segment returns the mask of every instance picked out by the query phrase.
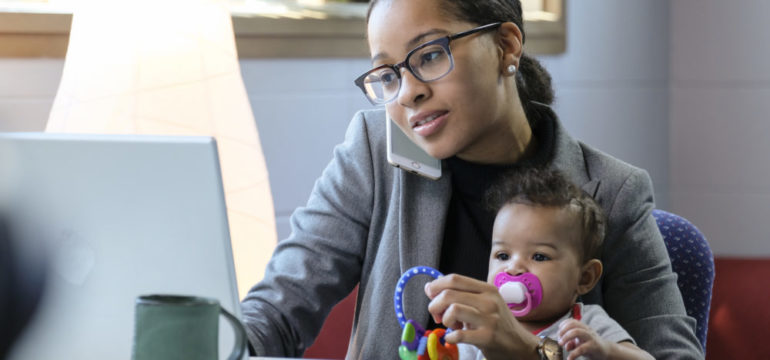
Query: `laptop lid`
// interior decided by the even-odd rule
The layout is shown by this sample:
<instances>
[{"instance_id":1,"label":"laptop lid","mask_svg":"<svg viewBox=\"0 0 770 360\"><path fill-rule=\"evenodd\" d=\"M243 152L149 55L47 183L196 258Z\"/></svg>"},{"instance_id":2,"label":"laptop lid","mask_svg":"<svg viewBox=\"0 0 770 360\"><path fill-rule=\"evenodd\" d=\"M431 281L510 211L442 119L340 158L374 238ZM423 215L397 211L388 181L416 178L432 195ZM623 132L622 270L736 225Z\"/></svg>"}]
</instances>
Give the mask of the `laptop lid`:
<instances>
[{"instance_id":1,"label":"laptop lid","mask_svg":"<svg viewBox=\"0 0 770 360\"><path fill-rule=\"evenodd\" d=\"M49 267L46 286L40 306L32 322L12 353L11 359L126 359L130 357L133 332L134 303L137 296L144 294L175 294L205 296L218 299L224 308L240 318L240 312L223 190L215 141L209 137L174 137L123 135L88 135L29 133L0 134L0 206L10 210L11 221L21 241L22 258L44 258ZM232 347L233 332L225 321L220 322L220 353L227 354Z\"/></svg>"}]
</instances>

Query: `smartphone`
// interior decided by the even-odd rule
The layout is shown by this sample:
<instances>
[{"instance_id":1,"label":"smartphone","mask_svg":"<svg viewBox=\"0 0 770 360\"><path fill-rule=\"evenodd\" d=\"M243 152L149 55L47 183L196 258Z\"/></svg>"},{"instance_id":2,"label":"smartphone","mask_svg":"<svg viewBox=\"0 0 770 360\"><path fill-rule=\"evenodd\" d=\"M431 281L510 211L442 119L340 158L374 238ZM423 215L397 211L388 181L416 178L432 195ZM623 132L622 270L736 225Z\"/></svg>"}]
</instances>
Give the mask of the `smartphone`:
<instances>
[{"instance_id":1,"label":"smartphone","mask_svg":"<svg viewBox=\"0 0 770 360\"><path fill-rule=\"evenodd\" d=\"M439 179L442 175L441 160L432 157L407 137L386 112L387 153L387 159L390 164L401 169L435 180Z\"/></svg>"}]
</instances>

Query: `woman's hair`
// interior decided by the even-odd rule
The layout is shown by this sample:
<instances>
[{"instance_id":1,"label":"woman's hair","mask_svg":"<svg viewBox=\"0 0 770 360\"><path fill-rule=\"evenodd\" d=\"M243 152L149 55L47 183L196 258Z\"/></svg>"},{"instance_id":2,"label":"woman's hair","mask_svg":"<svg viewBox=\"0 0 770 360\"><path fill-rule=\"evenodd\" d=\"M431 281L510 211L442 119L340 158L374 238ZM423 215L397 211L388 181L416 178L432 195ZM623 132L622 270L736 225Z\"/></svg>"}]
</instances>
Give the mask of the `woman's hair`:
<instances>
[{"instance_id":1,"label":"woman's hair","mask_svg":"<svg viewBox=\"0 0 770 360\"><path fill-rule=\"evenodd\" d=\"M523 25L521 4L519 0L439 0L447 5L444 9L448 15L460 20L480 25L498 22L511 22L518 26L522 33L522 43L526 39ZM542 66L539 61L523 53L522 54L516 78L516 83L520 100L526 111L530 100L549 105L553 103L554 97L550 75ZM367 15L367 24L372 10L379 0L371 0Z\"/></svg>"},{"instance_id":2,"label":"woman's hair","mask_svg":"<svg viewBox=\"0 0 770 360\"><path fill-rule=\"evenodd\" d=\"M490 210L497 212L506 205L513 204L521 204L531 206L555 207L567 209L574 214L581 225L582 252L581 257L584 262L594 258L599 258L601 247L604 239L606 223L603 211L593 198L584 192L557 171L537 168L521 168L507 174L486 193L486 201Z\"/></svg>"}]
</instances>

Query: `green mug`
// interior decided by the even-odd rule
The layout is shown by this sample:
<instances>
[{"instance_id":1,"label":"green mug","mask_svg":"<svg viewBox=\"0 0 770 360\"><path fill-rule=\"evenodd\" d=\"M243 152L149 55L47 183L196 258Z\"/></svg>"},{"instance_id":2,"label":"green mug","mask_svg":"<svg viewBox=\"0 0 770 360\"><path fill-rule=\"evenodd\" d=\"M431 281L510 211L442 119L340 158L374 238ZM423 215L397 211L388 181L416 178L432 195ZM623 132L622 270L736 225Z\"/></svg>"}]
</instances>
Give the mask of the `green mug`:
<instances>
[{"instance_id":1,"label":"green mug","mask_svg":"<svg viewBox=\"0 0 770 360\"><path fill-rule=\"evenodd\" d=\"M246 345L246 335L242 324L237 318L222 308L216 299L190 296L162 295L145 295L137 297L135 311L134 339L132 349L132 360L167 360L175 359L196 360L210 360L218 358L218 342L219 314L223 315L233 326L235 334L235 345L227 360L240 360L245 353Z\"/></svg>"}]
</instances>

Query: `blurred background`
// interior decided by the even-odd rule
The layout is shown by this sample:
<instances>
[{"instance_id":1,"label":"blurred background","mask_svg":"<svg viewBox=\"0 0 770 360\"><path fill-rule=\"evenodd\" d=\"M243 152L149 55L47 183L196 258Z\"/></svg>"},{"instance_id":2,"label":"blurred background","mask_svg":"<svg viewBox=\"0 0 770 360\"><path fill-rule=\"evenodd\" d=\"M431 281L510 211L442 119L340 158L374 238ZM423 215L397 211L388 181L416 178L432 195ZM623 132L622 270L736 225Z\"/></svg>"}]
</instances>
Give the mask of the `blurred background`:
<instances>
[{"instance_id":1,"label":"blurred background","mask_svg":"<svg viewBox=\"0 0 770 360\"><path fill-rule=\"evenodd\" d=\"M555 110L574 137L648 171L654 182L657 207L679 214L694 223L706 236L717 259L716 299L720 283L746 284L738 290L725 290L725 301L770 301L766 277L770 255L770 161L766 160L770 150L770 73L769 2L762 0L647 0L643 1L567 0L529 6L525 51L532 50L552 74L556 92ZM259 132L270 181L279 240L289 234L288 220L293 210L305 203L313 184L331 158L333 146L342 141L347 124L357 110L372 107L351 81L370 67L364 35L365 4L316 1L241 1L230 2L242 75ZM62 75L69 20L66 1L0 1L0 132L43 131ZM745 323L728 325L723 332L762 333L742 328L746 326L766 326L770 321L768 313L758 313ZM733 279L720 279L720 267L733 266L732 259L747 267L721 272L735 274ZM728 311L722 317L735 320L738 315ZM717 309L712 305L712 325ZM710 349L715 331L710 331Z\"/></svg>"}]
</instances>

